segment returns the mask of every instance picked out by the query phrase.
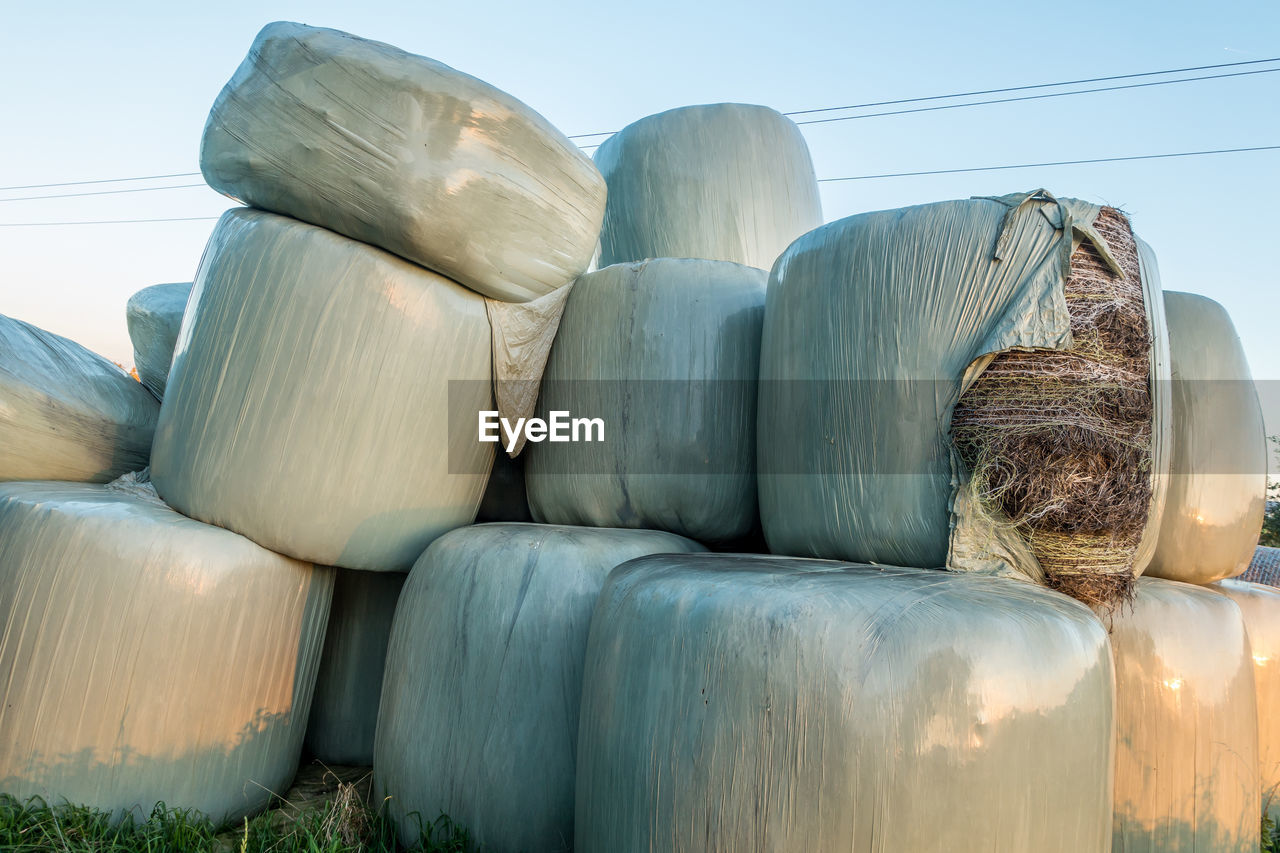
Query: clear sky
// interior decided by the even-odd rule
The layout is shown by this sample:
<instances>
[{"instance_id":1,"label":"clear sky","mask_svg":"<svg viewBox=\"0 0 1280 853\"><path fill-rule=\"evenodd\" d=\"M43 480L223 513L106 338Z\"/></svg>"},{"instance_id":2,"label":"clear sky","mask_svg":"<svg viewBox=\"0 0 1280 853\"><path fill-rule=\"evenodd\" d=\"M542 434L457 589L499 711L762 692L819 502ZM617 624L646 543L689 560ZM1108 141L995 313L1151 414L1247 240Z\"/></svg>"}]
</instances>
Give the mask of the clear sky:
<instances>
[{"instance_id":1,"label":"clear sky","mask_svg":"<svg viewBox=\"0 0 1280 853\"><path fill-rule=\"evenodd\" d=\"M130 2L21 4L5 0L0 73L0 186L197 171L198 142L208 109L263 24L283 19L342 29L441 60L521 97L569 135L614 130L644 115L681 105L726 101L761 103L785 111L1280 56L1280 3L1275 2L903 2L556 2L223 2L195 4ZM1236 155L823 184L827 220L869 210L1036 188L1121 206L1158 254L1165 288L1200 292L1222 302L1235 318L1256 378L1280 379L1275 209L1280 192L1280 150ZM1280 144L1280 72L1168 86L806 126L818 176L826 177ZM213 222L0 229L0 311L70 337L127 366L133 360L123 320L129 294L150 284L191 279ZM122 195L0 202L0 223L213 216L230 204L206 187ZM0 198L119 188L113 185L0 192ZM151 183L199 183L197 177ZM1268 420L1280 432L1280 409Z\"/></svg>"}]
</instances>

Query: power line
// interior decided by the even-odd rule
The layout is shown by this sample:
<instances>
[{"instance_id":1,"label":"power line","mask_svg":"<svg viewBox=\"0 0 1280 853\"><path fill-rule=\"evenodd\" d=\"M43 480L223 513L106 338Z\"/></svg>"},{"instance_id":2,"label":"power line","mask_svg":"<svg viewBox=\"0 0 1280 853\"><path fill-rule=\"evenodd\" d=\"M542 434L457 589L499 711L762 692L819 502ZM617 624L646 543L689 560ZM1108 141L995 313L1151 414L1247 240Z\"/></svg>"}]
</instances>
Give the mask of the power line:
<instances>
[{"instance_id":1,"label":"power line","mask_svg":"<svg viewBox=\"0 0 1280 853\"><path fill-rule=\"evenodd\" d=\"M1141 83L1053 93L1046 93L1009 98L993 99L956 104L938 105L908 109L799 121L796 125L808 125L824 123L952 109L994 104L1036 100L1084 94L1114 91L1183 83L1280 72L1280 67L1250 71Z\"/></svg>"},{"instance_id":2,"label":"power line","mask_svg":"<svg viewBox=\"0 0 1280 853\"><path fill-rule=\"evenodd\" d=\"M169 190L200 187L208 187L205 183L154 187L134 188L105 191L97 191L7 198L0 198L0 203L5 202L81 197L145 192L150 191Z\"/></svg>"},{"instance_id":3,"label":"power line","mask_svg":"<svg viewBox=\"0 0 1280 853\"><path fill-rule=\"evenodd\" d=\"M219 219L219 216L205 216L203 217L189 217L142 219L86 221L36 222L6 223L0 223L0 228L11 227L79 226L84 225L101 225L174 222L201 221L209 221Z\"/></svg>"},{"instance_id":4,"label":"power line","mask_svg":"<svg viewBox=\"0 0 1280 853\"><path fill-rule=\"evenodd\" d=\"M783 115L790 116L912 103L1030 90L1108 81L1214 69L1280 62L1280 57L1274 58L1171 69L1064 81L1053 83L1044 83L947 94L862 103L842 106L799 110L784 112ZM572 135L566 138L573 139L612 135L615 131ZM1214 75L1190 79L1213 79ZM1185 82L1178 80L1163 83Z\"/></svg>"},{"instance_id":5,"label":"power line","mask_svg":"<svg viewBox=\"0 0 1280 853\"><path fill-rule=\"evenodd\" d=\"M51 183L31 185L23 185L0 187L0 191L11 191L85 185L150 180L196 176L202 174L198 172L188 172L186 173L175 173L171 174L104 179Z\"/></svg>"},{"instance_id":6,"label":"power line","mask_svg":"<svg viewBox=\"0 0 1280 853\"><path fill-rule=\"evenodd\" d=\"M977 167L876 174L817 179L819 183L826 182L836 182L890 178L1007 170L1042 167L1174 158L1195 156L1276 150L1280 150L1280 145L1238 148L1113 157Z\"/></svg>"}]
</instances>

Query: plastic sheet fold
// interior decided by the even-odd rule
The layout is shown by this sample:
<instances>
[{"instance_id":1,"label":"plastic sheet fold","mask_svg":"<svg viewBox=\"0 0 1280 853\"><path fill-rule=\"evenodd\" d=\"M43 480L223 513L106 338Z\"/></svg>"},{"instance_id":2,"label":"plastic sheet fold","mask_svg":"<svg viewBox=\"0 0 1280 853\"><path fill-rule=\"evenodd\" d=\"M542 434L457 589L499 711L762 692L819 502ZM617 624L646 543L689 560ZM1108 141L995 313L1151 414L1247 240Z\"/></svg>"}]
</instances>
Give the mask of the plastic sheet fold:
<instances>
[{"instance_id":1,"label":"plastic sheet fold","mask_svg":"<svg viewBox=\"0 0 1280 853\"><path fill-rule=\"evenodd\" d=\"M379 250L304 223L260 211L233 210L219 221L201 263L178 343L157 430L151 474L164 500L188 516L234 530L273 550L322 565L381 571L406 571L435 536L473 521L492 461L492 445L478 443L473 432L449 429L452 415L474 424L477 411L490 409L490 331L481 297L449 280Z\"/></svg>"},{"instance_id":2,"label":"plastic sheet fold","mask_svg":"<svg viewBox=\"0 0 1280 853\"><path fill-rule=\"evenodd\" d=\"M958 398L997 353L1011 349L1064 349L1073 345L1063 287L1071 251L1086 239L1109 258L1104 239L1091 227L1101 208L1039 190L1000 198L974 198L857 215L815 229L791 245L772 269L767 300L761 353L758 452L760 511L764 532L774 553L956 569L1040 580L1041 568L1015 530L979 509L966 486L967 470L950 442L950 419ZM1154 344L1151 359L1154 404L1152 509L1135 568L1140 573L1153 550L1168 465L1168 402L1158 397L1168 382L1168 345L1154 257L1141 251L1145 303Z\"/></svg>"},{"instance_id":3,"label":"plastic sheet fold","mask_svg":"<svg viewBox=\"0 0 1280 853\"><path fill-rule=\"evenodd\" d=\"M375 791L386 803L405 843L417 841L418 825L413 813L435 816L443 812L468 829L477 845L491 851L550 851L572 847L578 705L591 611L607 575L616 564L645 554L702 550L695 542L658 531L607 530L524 524L487 524L454 531L434 542L410 573L397 609L387 661L375 750Z\"/></svg>"},{"instance_id":4,"label":"plastic sheet fold","mask_svg":"<svg viewBox=\"0 0 1280 853\"><path fill-rule=\"evenodd\" d=\"M523 303L563 286L586 269L595 248L605 205L605 182L591 161L567 138L527 105L486 83L433 60L334 30L280 21L263 27L246 57L213 105L201 142L201 170L211 187L249 204L316 224L407 258L494 299Z\"/></svg>"},{"instance_id":5,"label":"plastic sheet fold","mask_svg":"<svg viewBox=\"0 0 1280 853\"><path fill-rule=\"evenodd\" d=\"M21 321L0 314L0 480L55 480L103 483L147 465L159 410L156 400L118 366L74 342Z\"/></svg>"},{"instance_id":6,"label":"plastic sheet fold","mask_svg":"<svg viewBox=\"0 0 1280 853\"><path fill-rule=\"evenodd\" d=\"M526 487L534 519L541 522L666 530L710 542L744 537L756 524L755 420L760 340L767 275L759 269L728 262L663 258L634 264L619 264L582 276L573 288L546 370L538 412L543 419L556 410L603 420L604 441L543 442L526 448Z\"/></svg>"},{"instance_id":7,"label":"plastic sheet fold","mask_svg":"<svg viewBox=\"0 0 1280 853\"><path fill-rule=\"evenodd\" d=\"M52 804L65 801L145 818L157 801L230 821L264 808L272 791L284 794L297 767L330 603L334 573L269 552L234 533L185 518L164 505L138 481L116 490L108 486L25 482L0 485L0 790L21 799L39 795Z\"/></svg>"},{"instance_id":8,"label":"plastic sheet fold","mask_svg":"<svg viewBox=\"0 0 1280 853\"><path fill-rule=\"evenodd\" d=\"M135 366L140 380L157 399L162 399L173 354L192 284L188 282L156 285L144 289L131 296L126 305L126 321L133 348Z\"/></svg>"},{"instance_id":9,"label":"plastic sheet fold","mask_svg":"<svg viewBox=\"0 0 1280 853\"><path fill-rule=\"evenodd\" d=\"M1110 851L1114 678L1105 630L1085 607L1057 593L1006 579L763 556L725 555L660 555L633 560L612 572L593 615L587 654L578 744L576 850L580 853L735 850L871 851Z\"/></svg>"},{"instance_id":10,"label":"plastic sheet fold","mask_svg":"<svg viewBox=\"0 0 1280 853\"><path fill-rule=\"evenodd\" d=\"M1259 759L1262 808L1275 820L1280 821L1280 591L1268 586L1236 580L1223 580L1209 587L1233 600L1240 609L1249 637L1254 673L1259 734Z\"/></svg>"},{"instance_id":11,"label":"plastic sheet fold","mask_svg":"<svg viewBox=\"0 0 1280 853\"><path fill-rule=\"evenodd\" d=\"M1171 350L1173 414L1172 435L1172 467L1156 551L1147 572L1153 576L1202 584L1239 574L1249 567L1264 517L1267 483L1267 442L1261 407L1241 343L1227 311L1211 299L1190 293L1166 292L1164 296Z\"/></svg>"},{"instance_id":12,"label":"plastic sheet fold","mask_svg":"<svg viewBox=\"0 0 1280 853\"><path fill-rule=\"evenodd\" d=\"M372 765L375 732L387 646L396 605L406 577L400 573L372 572L338 569L334 586L333 600L304 745L310 754L324 763L367 767Z\"/></svg>"},{"instance_id":13,"label":"plastic sheet fold","mask_svg":"<svg viewBox=\"0 0 1280 853\"><path fill-rule=\"evenodd\" d=\"M741 104L715 104L678 108L638 120L604 141L593 157L609 187L602 231L599 267L654 258L699 258L736 262L768 271L777 257L794 239L822 224L821 201L810 154L800 130L790 119L767 107Z\"/></svg>"},{"instance_id":14,"label":"plastic sheet fold","mask_svg":"<svg viewBox=\"0 0 1280 853\"><path fill-rule=\"evenodd\" d=\"M1110 618L1116 678L1117 740L1113 850L1117 853L1168 853L1172 851L1213 851L1217 853L1255 853L1259 848L1260 821L1258 727L1253 663L1249 639L1240 609L1231 599L1209 588L1146 577L1139 579L1133 607L1118 609Z\"/></svg>"}]
</instances>

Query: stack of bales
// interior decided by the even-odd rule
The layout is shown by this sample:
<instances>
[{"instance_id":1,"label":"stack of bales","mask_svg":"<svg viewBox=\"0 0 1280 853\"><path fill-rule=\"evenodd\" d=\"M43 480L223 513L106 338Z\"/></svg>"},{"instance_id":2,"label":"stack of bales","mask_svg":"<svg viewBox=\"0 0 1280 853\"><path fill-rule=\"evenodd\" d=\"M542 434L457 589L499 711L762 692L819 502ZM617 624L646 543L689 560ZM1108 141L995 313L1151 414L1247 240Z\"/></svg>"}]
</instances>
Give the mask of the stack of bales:
<instances>
[{"instance_id":1,"label":"stack of bales","mask_svg":"<svg viewBox=\"0 0 1280 853\"><path fill-rule=\"evenodd\" d=\"M559 315L541 306L493 309L490 300L524 303L560 293L589 263L603 214L605 183L589 160L531 109L496 89L438 63L340 33L283 23L267 26L211 111L202 147L202 169L211 185L258 208L228 211L214 230L183 310L145 290L129 307L130 326L161 408L141 384L129 384L151 408L140 450L121 466L93 443L77 478L52 465L16 475L100 480L150 463L155 487L136 476L110 488L20 483L0 494L0 662L29 674L6 682L0 774L6 792L82 802L120 812L162 801L221 819L249 813L290 783L304 740L326 760L369 762L390 621L404 574L433 538L474 520L493 452L453 426L451 415L491 408L495 348L505 353L489 322L552 326ZM170 366L163 338L181 313ZM113 401L95 398L80 406L93 416ZM307 728L313 690L319 703Z\"/></svg>"}]
</instances>

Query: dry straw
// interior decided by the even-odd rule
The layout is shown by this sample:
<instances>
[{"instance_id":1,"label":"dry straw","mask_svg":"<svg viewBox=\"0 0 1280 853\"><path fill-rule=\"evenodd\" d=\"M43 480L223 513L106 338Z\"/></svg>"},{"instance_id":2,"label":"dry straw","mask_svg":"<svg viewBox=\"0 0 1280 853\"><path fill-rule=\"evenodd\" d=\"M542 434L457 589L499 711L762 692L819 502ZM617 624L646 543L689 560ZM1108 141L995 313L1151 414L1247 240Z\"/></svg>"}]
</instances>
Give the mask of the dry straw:
<instances>
[{"instance_id":1,"label":"dry straw","mask_svg":"<svg viewBox=\"0 0 1280 853\"><path fill-rule=\"evenodd\" d=\"M1119 270L1114 269L1088 239L1073 252L1064 289L1074 343L1068 350L1012 351L1000 354L961 399L952 417L952 436L984 507L1006 517L1022 533L1043 569L1049 586L1087 603L1109 609L1131 600L1134 589L1133 563L1149 515L1153 404L1148 374L1152 344L1143 296L1136 245L1128 220L1113 208L1103 208L1094 226Z\"/></svg>"}]
</instances>

